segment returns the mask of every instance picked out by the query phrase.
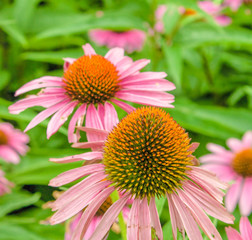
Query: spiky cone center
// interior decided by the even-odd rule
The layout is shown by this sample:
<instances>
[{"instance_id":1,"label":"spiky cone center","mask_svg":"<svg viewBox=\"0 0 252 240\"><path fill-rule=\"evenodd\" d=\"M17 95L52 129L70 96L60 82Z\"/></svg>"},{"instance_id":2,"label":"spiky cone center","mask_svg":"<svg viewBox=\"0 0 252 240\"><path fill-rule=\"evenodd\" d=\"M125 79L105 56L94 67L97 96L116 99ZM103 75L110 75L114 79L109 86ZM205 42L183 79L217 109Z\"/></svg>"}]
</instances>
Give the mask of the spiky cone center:
<instances>
[{"instance_id":1,"label":"spiky cone center","mask_svg":"<svg viewBox=\"0 0 252 240\"><path fill-rule=\"evenodd\" d=\"M4 134L6 133L0 130L0 145L6 145L8 142L8 138L6 134Z\"/></svg>"},{"instance_id":2,"label":"spiky cone center","mask_svg":"<svg viewBox=\"0 0 252 240\"><path fill-rule=\"evenodd\" d=\"M68 94L73 100L77 100L83 103L103 103L110 99L114 97L116 92L119 90L119 80L118 72L116 68L110 61L99 55L93 55L91 56L83 56L78 59L70 65L66 72L64 73L64 77L63 81L65 82L66 86L64 87Z\"/></svg>"},{"instance_id":3,"label":"spiky cone center","mask_svg":"<svg viewBox=\"0 0 252 240\"><path fill-rule=\"evenodd\" d=\"M181 181L185 179L187 174L185 170L189 170L188 166L192 165L192 151L189 150L190 142L188 135L182 127L167 113L159 108L149 107L144 107L134 111L125 117L109 134L105 143L103 160L105 167L105 171L108 175L108 179L111 180L118 189L131 192L132 196L143 198L143 197L162 196L167 192L172 192L177 188L181 186Z\"/></svg>"},{"instance_id":4,"label":"spiky cone center","mask_svg":"<svg viewBox=\"0 0 252 240\"><path fill-rule=\"evenodd\" d=\"M236 154L232 162L232 166L235 172L244 177L252 177L252 148L249 148L237 153Z\"/></svg>"}]
</instances>

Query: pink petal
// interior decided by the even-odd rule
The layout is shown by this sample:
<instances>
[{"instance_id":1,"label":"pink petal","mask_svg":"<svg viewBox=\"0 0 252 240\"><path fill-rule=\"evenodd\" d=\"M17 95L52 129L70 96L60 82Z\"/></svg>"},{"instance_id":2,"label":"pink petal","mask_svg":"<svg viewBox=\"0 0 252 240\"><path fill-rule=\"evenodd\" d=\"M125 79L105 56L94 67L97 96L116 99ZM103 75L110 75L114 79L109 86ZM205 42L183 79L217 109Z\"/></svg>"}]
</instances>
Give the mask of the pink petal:
<instances>
[{"instance_id":1,"label":"pink petal","mask_svg":"<svg viewBox=\"0 0 252 240\"><path fill-rule=\"evenodd\" d=\"M106 211L101 220L96 230L89 240L93 240L102 239L106 234L109 230L111 226L116 219L122 209L125 205L127 201L130 197L129 194L125 194L125 196L121 198L117 201Z\"/></svg>"},{"instance_id":2,"label":"pink petal","mask_svg":"<svg viewBox=\"0 0 252 240\"><path fill-rule=\"evenodd\" d=\"M212 152L218 154L222 154L227 152L227 150L223 147L219 145L212 143L208 143L207 145L207 149Z\"/></svg>"},{"instance_id":3,"label":"pink petal","mask_svg":"<svg viewBox=\"0 0 252 240\"><path fill-rule=\"evenodd\" d=\"M181 220L185 228L189 239L198 240L202 240L202 237L197 225L190 212L185 206L183 202L181 200L175 193L171 194L170 195L172 200L181 218Z\"/></svg>"},{"instance_id":4,"label":"pink petal","mask_svg":"<svg viewBox=\"0 0 252 240\"><path fill-rule=\"evenodd\" d=\"M28 125L24 131L25 132L29 130L34 127L47 118L56 112L62 107L66 105L69 101L70 100L66 99L62 101L61 102L56 104L41 112L32 119L32 120Z\"/></svg>"},{"instance_id":5,"label":"pink petal","mask_svg":"<svg viewBox=\"0 0 252 240\"><path fill-rule=\"evenodd\" d=\"M219 154L209 154L205 155L201 157L200 156L200 160L202 163L211 164L223 164L230 165L231 161L233 160L233 156L231 157L225 154L217 155Z\"/></svg>"},{"instance_id":6,"label":"pink petal","mask_svg":"<svg viewBox=\"0 0 252 240\"><path fill-rule=\"evenodd\" d=\"M82 47L84 51L85 55L91 56L92 55L96 55L96 52L95 51L90 44L86 44L82 46Z\"/></svg>"},{"instance_id":7,"label":"pink petal","mask_svg":"<svg viewBox=\"0 0 252 240\"><path fill-rule=\"evenodd\" d=\"M147 81L145 80L136 82L120 84L125 88L128 89L148 91L168 91L173 90L176 88L174 84L165 79L155 79Z\"/></svg>"},{"instance_id":8,"label":"pink petal","mask_svg":"<svg viewBox=\"0 0 252 240\"><path fill-rule=\"evenodd\" d=\"M226 207L229 212L233 212L239 199L241 191L242 178L238 178L234 184L228 189L225 200L225 205Z\"/></svg>"},{"instance_id":9,"label":"pink petal","mask_svg":"<svg viewBox=\"0 0 252 240\"><path fill-rule=\"evenodd\" d=\"M151 81L156 79L159 80L164 78L168 75L164 72L143 72L133 75L131 75L121 80L121 83L124 84L132 83L137 82L141 82L151 80ZM169 82L168 80L165 81Z\"/></svg>"},{"instance_id":10,"label":"pink petal","mask_svg":"<svg viewBox=\"0 0 252 240\"><path fill-rule=\"evenodd\" d=\"M159 240L162 240L163 239L163 235L161 226L158 213L157 210L155 202L155 197L152 197L150 200L149 207L151 219L151 224L154 229L155 229L156 233L157 236Z\"/></svg>"},{"instance_id":11,"label":"pink petal","mask_svg":"<svg viewBox=\"0 0 252 240\"><path fill-rule=\"evenodd\" d=\"M215 21L221 26L229 26L227 25L231 24L232 20L231 18L225 15L221 15L214 17Z\"/></svg>"},{"instance_id":12,"label":"pink petal","mask_svg":"<svg viewBox=\"0 0 252 240\"><path fill-rule=\"evenodd\" d=\"M51 217L50 222L53 225L57 224L64 221L73 216L86 207L93 199L98 193L109 185L109 181L104 181L91 186L88 188L86 190L82 197L78 197L71 201L71 204L66 204Z\"/></svg>"},{"instance_id":13,"label":"pink petal","mask_svg":"<svg viewBox=\"0 0 252 240\"><path fill-rule=\"evenodd\" d=\"M52 186L56 187L61 186L76 180L87 175L91 174L95 172L99 172L104 170L104 165L102 164L94 164L90 165L84 166L78 168L72 169L68 171L62 173L57 176L50 181L49 185Z\"/></svg>"},{"instance_id":14,"label":"pink petal","mask_svg":"<svg viewBox=\"0 0 252 240\"><path fill-rule=\"evenodd\" d=\"M188 181L183 186L184 191L193 198L197 203L205 212L211 216L220 220L227 223L232 224L234 219L232 215L228 213L226 209L214 198L210 196L209 195L208 193L203 190L198 186L192 182Z\"/></svg>"},{"instance_id":15,"label":"pink petal","mask_svg":"<svg viewBox=\"0 0 252 240\"><path fill-rule=\"evenodd\" d=\"M98 173L93 173L93 174L87 177L78 183L69 188L67 191L63 192L63 194L58 198L50 205L53 211L54 211L61 208L65 205L68 204L73 201L73 200L82 196L90 190L90 188L97 184L97 183L101 181L105 182L104 180L106 176L103 172L96 172ZM107 180L106 182L109 184L109 183Z\"/></svg>"},{"instance_id":16,"label":"pink petal","mask_svg":"<svg viewBox=\"0 0 252 240\"><path fill-rule=\"evenodd\" d=\"M68 117L72 112L75 107L78 103L78 101L73 101L75 102L71 102L64 106L56 113L54 115L51 119L48 125L47 130L47 138L49 139L53 134L57 132L60 127L67 121Z\"/></svg>"},{"instance_id":17,"label":"pink petal","mask_svg":"<svg viewBox=\"0 0 252 240\"><path fill-rule=\"evenodd\" d=\"M84 117L86 113L86 105L85 103L81 105L74 114L70 121L68 129L68 140L71 144L73 142L77 142L79 140L80 136L77 130L76 134L74 134L75 126L76 128L76 123L82 120Z\"/></svg>"},{"instance_id":18,"label":"pink petal","mask_svg":"<svg viewBox=\"0 0 252 240\"><path fill-rule=\"evenodd\" d=\"M239 206L240 211L243 216L249 216L251 212L252 208L252 177L248 177L244 179L244 181L241 193L240 195Z\"/></svg>"},{"instance_id":19,"label":"pink petal","mask_svg":"<svg viewBox=\"0 0 252 240\"><path fill-rule=\"evenodd\" d=\"M191 198L190 195L185 192L181 190L177 190L178 194L180 198L185 204L188 208L196 221L208 237L213 240L216 239L222 240L220 239L222 239L220 235L215 227L210 220L206 215L203 210L199 207L197 203L192 196Z\"/></svg>"},{"instance_id":20,"label":"pink petal","mask_svg":"<svg viewBox=\"0 0 252 240\"><path fill-rule=\"evenodd\" d=\"M145 59L141 59L141 60L136 61L127 69L120 74L119 79L119 80L124 78L137 72L141 69L145 67L146 65L150 63L150 60Z\"/></svg>"},{"instance_id":21,"label":"pink petal","mask_svg":"<svg viewBox=\"0 0 252 240\"><path fill-rule=\"evenodd\" d=\"M98 112L93 104L90 104L88 107L86 117L86 127L94 128L104 130L104 126L103 125L99 115ZM91 133L87 133L87 138L89 142L91 142L101 140L101 138L97 137L97 136Z\"/></svg>"},{"instance_id":22,"label":"pink petal","mask_svg":"<svg viewBox=\"0 0 252 240\"><path fill-rule=\"evenodd\" d=\"M139 238L139 209L140 201L139 199L135 199L133 202L129 215L129 219L127 223L127 239L130 240L138 240Z\"/></svg>"},{"instance_id":23,"label":"pink petal","mask_svg":"<svg viewBox=\"0 0 252 240\"><path fill-rule=\"evenodd\" d=\"M245 133L242 139L242 143L244 148L251 148L252 146L252 131L249 131Z\"/></svg>"},{"instance_id":24,"label":"pink petal","mask_svg":"<svg viewBox=\"0 0 252 240\"><path fill-rule=\"evenodd\" d=\"M98 114L100 119L102 123L103 128L104 127L104 123L105 109L104 105L99 103L97 109Z\"/></svg>"},{"instance_id":25,"label":"pink petal","mask_svg":"<svg viewBox=\"0 0 252 240\"><path fill-rule=\"evenodd\" d=\"M151 96L153 97L148 96L149 93L154 95L153 93L147 92L143 95L137 95L132 93L128 93L124 91L118 91L115 96L124 100L141 104L147 104L145 105L164 107L168 107L172 108L173 107L170 103L174 102L174 98L172 97L167 97L169 96L168 94L166 99L159 99L158 96ZM155 93L157 93L156 91Z\"/></svg>"},{"instance_id":26,"label":"pink petal","mask_svg":"<svg viewBox=\"0 0 252 240\"><path fill-rule=\"evenodd\" d=\"M181 233L182 231L183 237L184 235L184 227L179 214L176 208L170 195L171 194L166 193L167 201L168 199L169 211L171 220L172 228L173 238L176 239L177 239L177 227Z\"/></svg>"},{"instance_id":27,"label":"pink petal","mask_svg":"<svg viewBox=\"0 0 252 240\"><path fill-rule=\"evenodd\" d=\"M96 213L99 209L102 204L104 203L111 193L115 190L114 187L109 187L105 189L95 197L89 205L85 210L79 222L75 232L73 236L73 239L82 239L86 232L89 227L90 224Z\"/></svg>"},{"instance_id":28,"label":"pink petal","mask_svg":"<svg viewBox=\"0 0 252 240\"><path fill-rule=\"evenodd\" d=\"M102 149L102 148L104 145L104 140L100 141L92 142L76 143L72 144L72 147L77 148L83 148L83 149L87 148L98 149Z\"/></svg>"},{"instance_id":29,"label":"pink petal","mask_svg":"<svg viewBox=\"0 0 252 240\"><path fill-rule=\"evenodd\" d=\"M38 96L34 95L21 100L20 100L8 107L10 113L14 114L18 114L28 108L36 106L41 106L46 107L54 105L63 100L65 100L65 96L64 95L60 96Z\"/></svg>"},{"instance_id":30,"label":"pink petal","mask_svg":"<svg viewBox=\"0 0 252 240\"><path fill-rule=\"evenodd\" d=\"M124 49L122 48L113 48L112 50L111 48L105 56L106 60L107 59L115 65L123 58L124 54Z\"/></svg>"},{"instance_id":31,"label":"pink petal","mask_svg":"<svg viewBox=\"0 0 252 240\"><path fill-rule=\"evenodd\" d=\"M95 128L85 127L78 127L78 129L85 132L93 135L97 135L97 139L101 139L105 140L109 133L108 131Z\"/></svg>"},{"instance_id":32,"label":"pink petal","mask_svg":"<svg viewBox=\"0 0 252 240\"><path fill-rule=\"evenodd\" d=\"M235 153L240 151L244 148L242 142L239 140L235 138L229 138L227 141L227 145L234 153L235 151Z\"/></svg>"},{"instance_id":33,"label":"pink petal","mask_svg":"<svg viewBox=\"0 0 252 240\"><path fill-rule=\"evenodd\" d=\"M107 102L105 104L105 109L104 124L105 130L110 131L111 131L114 126L118 124L119 121L117 113L113 105Z\"/></svg>"},{"instance_id":34,"label":"pink petal","mask_svg":"<svg viewBox=\"0 0 252 240\"><path fill-rule=\"evenodd\" d=\"M63 68L65 73L66 70L67 72L67 70L71 64L75 61L77 60L73 58L63 58L64 62Z\"/></svg>"},{"instance_id":35,"label":"pink petal","mask_svg":"<svg viewBox=\"0 0 252 240\"><path fill-rule=\"evenodd\" d=\"M12 149L8 146L4 145L0 145L0 158L2 158L8 162L14 163L15 164L19 163L20 159L18 154Z\"/></svg>"},{"instance_id":36,"label":"pink petal","mask_svg":"<svg viewBox=\"0 0 252 240\"><path fill-rule=\"evenodd\" d=\"M61 87L65 84L64 83L60 77L45 76L31 81L27 83L20 88L16 91L15 96L17 96L29 91L36 89L47 87L52 87L56 86Z\"/></svg>"},{"instance_id":37,"label":"pink petal","mask_svg":"<svg viewBox=\"0 0 252 240\"><path fill-rule=\"evenodd\" d=\"M144 197L140 203L139 210L139 239L151 240L151 222L149 209L148 204L147 197Z\"/></svg>"},{"instance_id":38,"label":"pink petal","mask_svg":"<svg viewBox=\"0 0 252 240\"><path fill-rule=\"evenodd\" d=\"M225 228L226 232L227 236L228 236L228 240L244 240L240 235L237 230L236 230L231 227L227 227Z\"/></svg>"},{"instance_id":39,"label":"pink petal","mask_svg":"<svg viewBox=\"0 0 252 240\"><path fill-rule=\"evenodd\" d=\"M114 103L128 113L129 113L135 110L136 109L132 106L128 104L121 101L115 99L111 99L111 103L112 102Z\"/></svg>"},{"instance_id":40,"label":"pink petal","mask_svg":"<svg viewBox=\"0 0 252 240\"><path fill-rule=\"evenodd\" d=\"M252 227L248 218L249 217L241 217L240 222L240 231L241 235L244 240L251 240L252 234Z\"/></svg>"},{"instance_id":41,"label":"pink petal","mask_svg":"<svg viewBox=\"0 0 252 240\"><path fill-rule=\"evenodd\" d=\"M101 152L86 152L86 153L75 155L70 156L62 158L50 158L50 161L57 163L67 163L79 161L83 160L87 160L87 161L91 160L102 159L103 155L103 153Z\"/></svg>"}]
</instances>

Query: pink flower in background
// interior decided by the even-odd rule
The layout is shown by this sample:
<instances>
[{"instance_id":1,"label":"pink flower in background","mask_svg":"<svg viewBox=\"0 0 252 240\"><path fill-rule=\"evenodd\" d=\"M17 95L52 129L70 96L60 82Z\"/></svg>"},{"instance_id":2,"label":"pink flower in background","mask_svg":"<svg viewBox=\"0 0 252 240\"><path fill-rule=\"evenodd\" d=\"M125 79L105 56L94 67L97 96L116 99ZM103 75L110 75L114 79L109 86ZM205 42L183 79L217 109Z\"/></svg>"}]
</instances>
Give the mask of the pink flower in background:
<instances>
[{"instance_id":1,"label":"pink flower in background","mask_svg":"<svg viewBox=\"0 0 252 240\"><path fill-rule=\"evenodd\" d=\"M92 147L92 152L86 152L82 154L58 159L50 159L55 162L64 163L82 160L91 161L101 159L100 163L95 163L70 170L59 175L50 181L50 186L57 187L73 182L86 176L83 180L71 187L51 205L53 211L57 211L50 219L51 224L57 224L63 222L85 209L74 232L73 239L82 239L90 225L91 221L100 207L113 192L117 190L123 193L122 197L110 206L101 219L90 239L91 240L103 239L106 235L120 212L125 206L129 200L133 200L127 223L127 238L131 240L140 239L151 240L153 231L150 229L155 229L155 233L158 239L164 239L155 202L155 197L166 196L168 201L174 239L177 239L177 227L184 236L186 231L190 240L202 239L198 224L210 239L222 239L215 227L205 213L228 223L233 223L233 218L221 204L224 193L220 189L225 189L227 185L222 183L211 173L194 165L195 159L192 155L198 144L191 143L187 133L163 110L152 107L143 107L132 112L115 126L118 120L114 118L115 114L112 110L110 115L105 115L100 111L94 109L93 119L88 127L81 128L89 134L89 141L84 143L75 143L73 147L86 148ZM107 122L107 129L103 126ZM110 106L106 104L105 108Z\"/></svg>"},{"instance_id":2,"label":"pink flower in background","mask_svg":"<svg viewBox=\"0 0 252 240\"><path fill-rule=\"evenodd\" d=\"M155 12L155 18L156 22L154 28L155 31L161 33L165 32L164 31L164 27L163 18L167 10L167 6L165 5L159 5L156 11Z\"/></svg>"},{"instance_id":3,"label":"pink flower in background","mask_svg":"<svg viewBox=\"0 0 252 240\"><path fill-rule=\"evenodd\" d=\"M225 0L223 4L225 6L230 7L232 11L237 11L242 4L243 2L243 0Z\"/></svg>"},{"instance_id":4,"label":"pink flower in background","mask_svg":"<svg viewBox=\"0 0 252 240\"><path fill-rule=\"evenodd\" d=\"M97 29L89 31L89 35L90 39L98 45L101 46L106 46L109 48L118 47L123 48L126 52L131 53L135 51L141 51L143 47L146 36L144 32L140 30L135 29L126 31L119 32L108 30Z\"/></svg>"},{"instance_id":5,"label":"pink flower in background","mask_svg":"<svg viewBox=\"0 0 252 240\"><path fill-rule=\"evenodd\" d=\"M227 193L225 201L228 211L233 212L238 202L239 202L239 207L242 215L248 216L252 210L252 146L252 131L248 131L243 136L242 140L231 138L227 140L227 145L231 150L227 150L221 146L214 144L208 144L207 149L213 153L208 154L200 158L201 162L205 164L203 167L217 174L220 179L227 182L234 181Z\"/></svg>"},{"instance_id":6,"label":"pink flower in background","mask_svg":"<svg viewBox=\"0 0 252 240\"><path fill-rule=\"evenodd\" d=\"M19 154L21 155L25 155L28 150L28 148L27 144L29 140L28 136L19 130L14 128L10 123L0 123L0 158L1 158L7 162L10 162L15 164L19 163L20 159Z\"/></svg>"},{"instance_id":7,"label":"pink flower in background","mask_svg":"<svg viewBox=\"0 0 252 240\"><path fill-rule=\"evenodd\" d=\"M42 90L36 95L31 95L24 99L20 100L9 107L9 111L14 114L18 114L29 107L40 106L47 108L38 114L29 124L24 131L27 131L35 126L47 118L52 116L47 128L47 136L48 138L55 133L66 121L75 108L77 108L70 121L68 131L68 136L69 142L76 142L79 138L78 130L75 135L75 127L82 125L83 120L86 113L90 115L96 105L101 111L104 111L104 103L110 101L127 112L134 110L134 108L121 100L147 105L163 107L174 107L170 104L174 101L174 96L165 92L175 89L174 84L165 79L166 75L164 72L138 72L151 61L143 59L134 62L130 57L124 56L124 50L121 48L114 48L108 51L105 57L96 54L95 50L88 44L83 46L85 55L77 59L67 58L64 65L64 77L45 76L27 83L16 91L16 96L32 90L42 88ZM104 114L110 114L110 112L104 112ZM115 107L110 104L111 108Z\"/></svg>"},{"instance_id":8,"label":"pink flower in background","mask_svg":"<svg viewBox=\"0 0 252 240\"><path fill-rule=\"evenodd\" d=\"M198 3L199 7L204 11L210 15L213 16L217 24L221 25L222 26L226 26L230 24L231 22L231 18L225 15L221 14L222 9L223 11L223 6L221 5L216 4L211 1L201 1L199 2Z\"/></svg>"},{"instance_id":9,"label":"pink flower in background","mask_svg":"<svg viewBox=\"0 0 252 240\"><path fill-rule=\"evenodd\" d=\"M236 230L231 227L225 227L228 239L229 240L252 240L252 227L247 217L241 217L240 222L240 235Z\"/></svg>"},{"instance_id":10,"label":"pink flower in background","mask_svg":"<svg viewBox=\"0 0 252 240\"><path fill-rule=\"evenodd\" d=\"M5 175L3 171L0 168L0 196L4 195L5 194L10 192L10 188L15 186L14 185L14 184L8 181L4 176Z\"/></svg>"}]
</instances>

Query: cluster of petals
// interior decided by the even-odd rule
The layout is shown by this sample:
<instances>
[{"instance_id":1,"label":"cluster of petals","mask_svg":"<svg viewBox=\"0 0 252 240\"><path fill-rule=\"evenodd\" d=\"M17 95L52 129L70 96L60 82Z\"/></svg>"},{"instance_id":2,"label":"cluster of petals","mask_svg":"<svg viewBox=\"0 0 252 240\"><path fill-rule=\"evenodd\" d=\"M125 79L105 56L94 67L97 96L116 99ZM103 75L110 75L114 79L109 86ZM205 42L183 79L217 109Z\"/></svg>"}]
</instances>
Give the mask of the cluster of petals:
<instances>
[{"instance_id":1,"label":"cluster of petals","mask_svg":"<svg viewBox=\"0 0 252 240\"><path fill-rule=\"evenodd\" d=\"M75 143L73 147L86 148L92 148L92 152L87 152L82 154L56 159L50 159L54 162L63 163L85 160L87 162L96 160L96 163L86 165L70 170L59 175L50 181L50 186L57 187L73 182L82 178L86 177L78 183L72 186L51 205L53 211L57 211L50 219L50 224L57 224L65 221L84 209L85 210L80 219L72 239L82 239L86 232L91 221L102 204L116 189L111 181L107 180L104 164L97 160L102 160L103 156L103 147L109 132L118 121L113 108L107 103L104 107L110 109L110 114L104 115L103 112L93 108L92 119L86 127L80 128L88 134L88 142L80 143ZM198 226L203 230L210 239L221 239L220 235L206 214L208 214L224 222L233 223L233 218L222 205L223 191L228 186L218 180L215 175L199 167L191 166L187 173L188 179L182 182L182 187L171 193L165 193L168 201L174 239L177 239L177 228L184 236L186 231L189 239L194 240L203 239ZM132 196L130 192L124 192L121 198L112 204L103 216L89 240L102 239L106 235L117 217L129 200L133 200L127 223L127 239L132 240L142 239L151 240L151 229L154 228L158 239L163 239L163 234L155 202L155 197L150 197L150 199ZM192 144L191 148L195 149L196 145Z\"/></svg>"},{"instance_id":2,"label":"cluster of petals","mask_svg":"<svg viewBox=\"0 0 252 240\"><path fill-rule=\"evenodd\" d=\"M225 200L225 205L228 211L233 212L238 202L241 214L247 216L251 213L252 209L252 190L251 192L252 184L252 176L244 177L237 173L232 167L232 163L236 155L244 150L248 149L252 149L252 131L246 132L241 140L235 138L231 138L227 140L227 145L231 150L227 150L223 147L212 143L207 144L207 149L213 153L201 157L200 159L203 164L204 168L214 173L222 180L226 182L232 182L231 186L228 190Z\"/></svg>"},{"instance_id":3,"label":"cluster of petals","mask_svg":"<svg viewBox=\"0 0 252 240\"><path fill-rule=\"evenodd\" d=\"M75 108L77 108L70 121L68 129L68 136L69 142L76 142L79 137L79 132L74 133L76 126L82 125L85 114L89 112L95 105L91 103L83 103L78 100L73 100L67 93L64 87L65 86L64 77L45 76L27 83L16 91L15 97L22 94L35 89L43 89L36 95L30 95L24 99L18 101L9 107L9 111L14 114L18 114L28 108L35 106L41 106L47 108L41 112L30 122L25 131L29 130L47 118L51 116L47 129L47 135L48 139L52 135L57 132L60 127L64 124ZM165 79L166 75L164 72L139 72L142 68L146 66L150 61L146 59L142 59L134 62L130 57L124 56L124 50L121 48L113 48L106 53L105 58L113 64L118 72L119 79L119 88L114 97L108 100L121 108L127 112L131 112L135 108L121 100L147 105L163 107L174 107L170 104L174 101L174 96L165 92L175 89L174 84ZM83 46L85 55L89 56L96 55L95 50L88 44ZM64 65L64 71L67 71L68 67L76 61L76 59L66 58ZM99 108L104 109L102 102L97 104Z\"/></svg>"},{"instance_id":4,"label":"cluster of petals","mask_svg":"<svg viewBox=\"0 0 252 240\"><path fill-rule=\"evenodd\" d=\"M81 211L71 219L69 223L67 223L66 227L65 238L63 239L67 240L71 240L74 235L75 231L78 226L80 220L82 216L83 212ZM90 238L95 231L98 225L102 218L102 215L95 215L92 219L89 225L83 238L81 239L86 240L90 239ZM126 221L127 221L129 214L130 208L129 210L128 206L126 206L122 209L123 217ZM129 204L132 202L130 201L127 203Z\"/></svg>"},{"instance_id":5,"label":"cluster of petals","mask_svg":"<svg viewBox=\"0 0 252 240\"><path fill-rule=\"evenodd\" d=\"M159 5L155 12L155 21L156 21L154 26L154 30L159 33L163 33L164 31L164 27L163 18L167 10L167 6L165 5Z\"/></svg>"},{"instance_id":6,"label":"cluster of petals","mask_svg":"<svg viewBox=\"0 0 252 240\"><path fill-rule=\"evenodd\" d=\"M105 46L109 48L119 47L124 49L126 52L131 53L135 51L141 51L143 47L145 41L146 35L143 31L135 29L130 30L126 31L116 32L117 31L99 29L96 29L89 31L89 35L90 39L98 45L101 46Z\"/></svg>"},{"instance_id":7,"label":"cluster of petals","mask_svg":"<svg viewBox=\"0 0 252 240\"><path fill-rule=\"evenodd\" d=\"M3 171L0 168L0 196L4 195L5 194L10 192L10 188L15 186L14 185L14 184L8 181L4 176L5 175Z\"/></svg>"},{"instance_id":8,"label":"cluster of petals","mask_svg":"<svg viewBox=\"0 0 252 240\"><path fill-rule=\"evenodd\" d=\"M20 159L20 155L25 155L29 148L28 148L27 144L29 141L29 137L25 134L19 130L14 128L10 123L0 123L0 131L2 136L0 136L1 137L5 138L4 139L3 143L0 139L0 158L1 158L7 162L13 163L15 164L19 163Z\"/></svg>"},{"instance_id":9,"label":"cluster of petals","mask_svg":"<svg viewBox=\"0 0 252 240\"><path fill-rule=\"evenodd\" d=\"M210 1L199 1L198 4L199 7L204 11L210 15L214 18L215 22L221 26L226 26L230 24L232 20L231 19L231 18L225 15L221 14L221 12L225 6L223 5L215 4L214 2Z\"/></svg>"},{"instance_id":10,"label":"cluster of petals","mask_svg":"<svg viewBox=\"0 0 252 240\"><path fill-rule=\"evenodd\" d=\"M240 233L236 230L231 227L225 227L228 239L229 240L251 240L252 238L252 227L250 223L248 218L246 217L241 217L240 222L240 227L239 225L240 231Z\"/></svg>"}]
</instances>

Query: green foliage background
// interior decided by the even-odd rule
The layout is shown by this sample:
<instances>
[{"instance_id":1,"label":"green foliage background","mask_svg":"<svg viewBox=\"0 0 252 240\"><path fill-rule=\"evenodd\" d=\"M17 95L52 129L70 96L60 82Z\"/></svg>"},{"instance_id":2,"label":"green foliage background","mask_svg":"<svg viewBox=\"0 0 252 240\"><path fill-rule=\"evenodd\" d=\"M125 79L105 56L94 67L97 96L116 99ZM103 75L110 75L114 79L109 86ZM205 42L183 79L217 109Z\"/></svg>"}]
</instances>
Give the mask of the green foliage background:
<instances>
[{"instance_id":1,"label":"green foliage background","mask_svg":"<svg viewBox=\"0 0 252 240\"><path fill-rule=\"evenodd\" d=\"M77 58L83 55L81 45L90 42L88 31L96 28L109 29L120 31L135 28L143 30L147 33L154 24L154 12L158 4L167 4L168 10L164 17L165 31L163 35L148 36L142 51L129 55L135 60L143 58L151 59L151 63L143 70L154 71L163 71L168 73L168 79L176 84L174 109L167 110L182 126L188 130L193 141L200 142L200 146L196 153L198 157L206 153L206 143L213 142L225 146L225 140L230 137L240 138L248 130L252 130L252 22L251 5L244 5L235 13L226 8L225 13L233 18L233 23L227 27L221 27L216 24L211 17L199 9L195 0L172 0L168 1L146 0L71 0L0 0L0 120L10 122L22 130L41 108L28 109L19 115L11 115L8 111L8 105L17 100L12 96L16 90L25 83L33 79L43 76L62 76L63 72L62 68L64 56ZM42 205L53 198L51 194L55 189L47 186L50 179L62 172L77 166L81 163L67 164L59 164L49 163L48 158L66 156L83 152L82 150L72 148L67 141L67 123L60 130L47 141L45 132L48 121L44 122L28 132L30 139L30 150L18 165L11 165L1 161L2 168L6 171L8 179L16 184L11 194L0 196L0 240L55 240L64 238L64 225L51 226L39 223L52 214L49 209L43 209ZM172 239L167 203L163 198L157 201L163 229L164 239ZM181 18L177 11L180 6L198 11L196 15ZM91 43L99 54L105 54L108 49ZM223 223L215 221L222 236L226 239ZM238 229L239 217L239 209L234 212L236 219L234 227ZM121 239L120 235L111 232L108 239ZM103 11L103 16L97 18L97 11ZM120 118L126 114L118 109Z\"/></svg>"}]
</instances>

